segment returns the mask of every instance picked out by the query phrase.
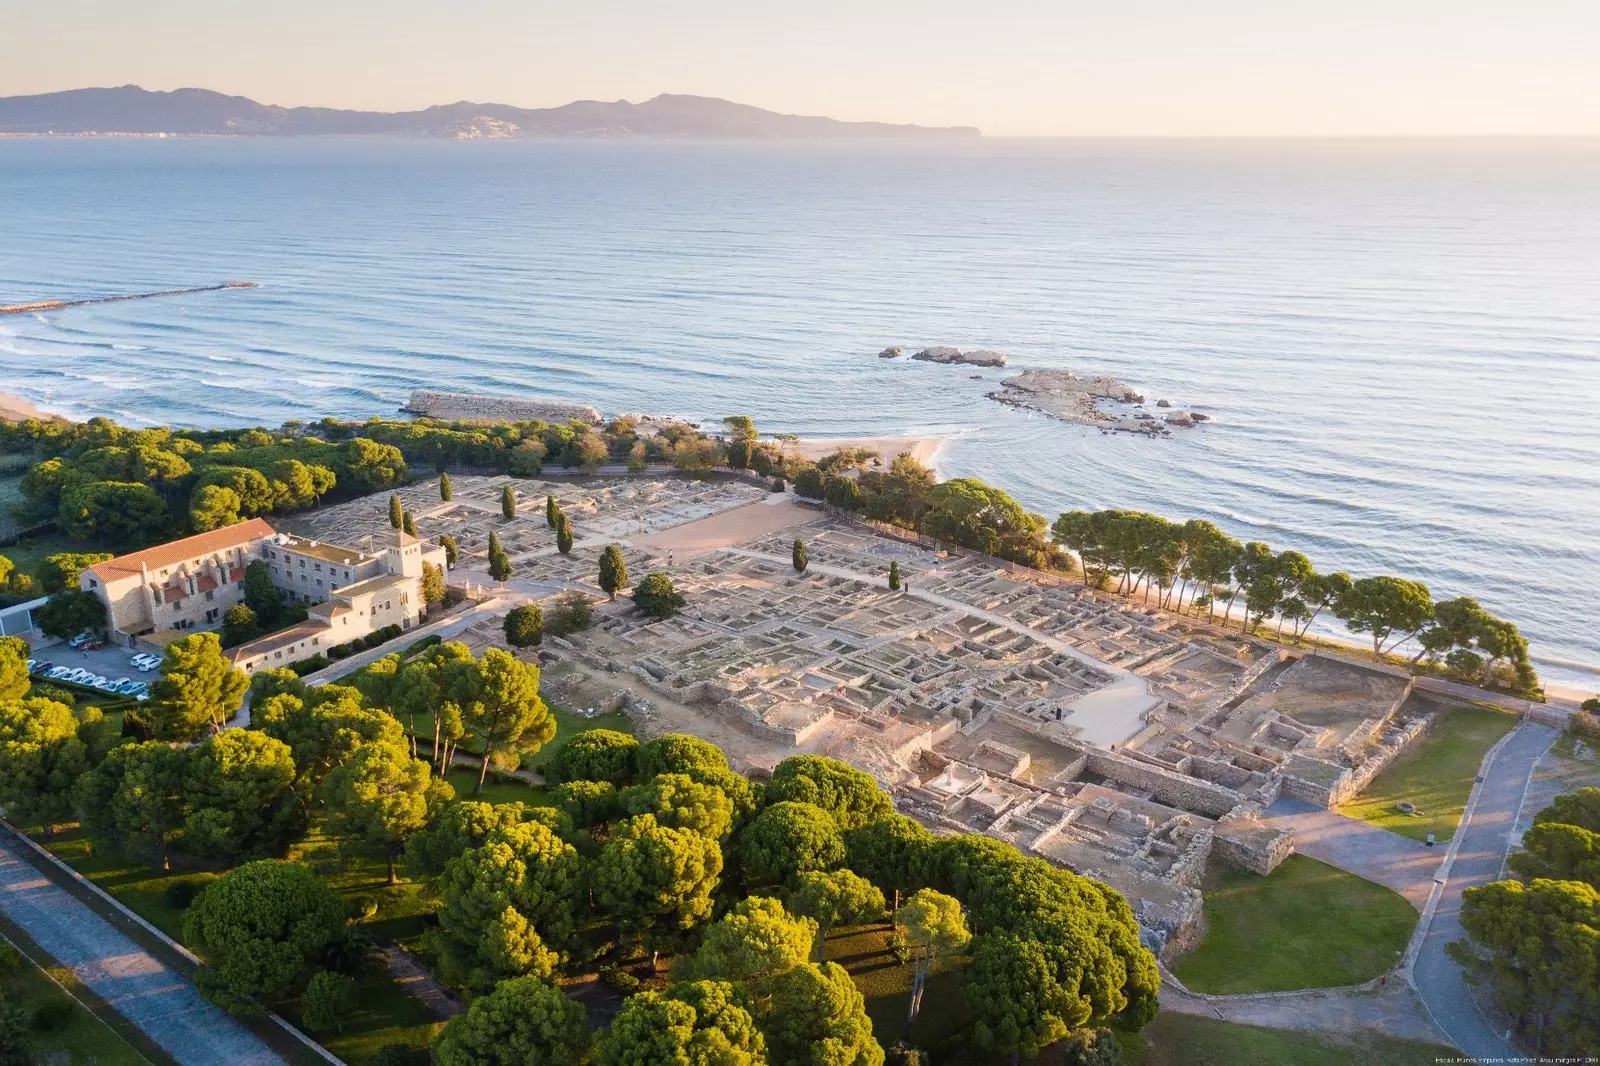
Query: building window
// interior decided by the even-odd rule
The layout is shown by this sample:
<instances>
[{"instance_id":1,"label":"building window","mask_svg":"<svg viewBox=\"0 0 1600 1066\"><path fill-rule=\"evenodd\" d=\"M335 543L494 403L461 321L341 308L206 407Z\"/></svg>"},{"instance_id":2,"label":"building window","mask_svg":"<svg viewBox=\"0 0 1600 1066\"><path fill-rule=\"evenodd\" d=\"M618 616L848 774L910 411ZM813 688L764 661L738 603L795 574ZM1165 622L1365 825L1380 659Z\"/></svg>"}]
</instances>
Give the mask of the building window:
<instances>
[{"instance_id":1,"label":"building window","mask_svg":"<svg viewBox=\"0 0 1600 1066\"><path fill-rule=\"evenodd\" d=\"M209 590L205 593L206 601L209 602L214 601L214 591L209 591Z\"/></svg>"},{"instance_id":2,"label":"building window","mask_svg":"<svg viewBox=\"0 0 1600 1066\"><path fill-rule=\"evenodd\" d=\"M349 579L351 575L349 570L345 569L343 572L343 579Z\"/></svg>"},{"instance_id":3,"label":"building window","mask_svg":"<svg viewBox=\"0 0 1600 1066\"><path fill-rule=\"evenodd\" d=\"M323 568L321 562L314 564L314 570L319 573L322 572Z\"/></svg>"},{"instance_id":4,"label":"building window","mask_svg":"<svg viewBox=\"0 0 1600 1066\"><path fill-rule=\"evenodd\" d=\"M307 564L307 560L304 558L299 558L299 565L301 568L305 568Z\"/></svg>"},{"instance_id":5,"label":"building window","mask_svg":"<svg viewBox=\"0 0 1600 1066\"><path fill-rule=\"evenodd\" d=\"M180 609L181 603L175 601L172 605L175 613Z\"/></svg>"}]
</instances>

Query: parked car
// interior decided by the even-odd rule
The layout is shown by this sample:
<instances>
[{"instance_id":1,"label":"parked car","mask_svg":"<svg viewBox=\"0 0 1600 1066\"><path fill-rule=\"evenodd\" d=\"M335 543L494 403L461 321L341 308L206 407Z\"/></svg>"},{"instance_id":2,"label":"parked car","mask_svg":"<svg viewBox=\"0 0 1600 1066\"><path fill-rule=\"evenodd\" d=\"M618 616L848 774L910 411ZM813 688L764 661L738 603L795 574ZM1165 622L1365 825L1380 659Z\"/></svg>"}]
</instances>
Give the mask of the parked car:
<instances>
[{"instance_id":1,"label":"parked car","mask_svg":"<svg viewBox=\"0 0 1600 1066\"><path fill-rule=\"evenodd\" d=\"M71 638L68 642L68 646L73 649L81 649L91 641L95 639L95 635L89 631L84 631Z\"/></svg>"},{"instance_id":2,"label":"parked car","mask_svg":"<svg viewBox=\"0 0 1600 1066\"><path fill-rule=\"evenodd\" d=\"M136 696L148 692L148 685L142 681L131 680L119 685L117 690L121 695Z\"/></svg>"},{"instance_id":3,"label":"parked car","mask_svg":"<svg viewBox=\"0 0 1600 1066\"><path fill-rule=\"evenodd\" d=\"M106 646L106 641L95 638L82 645L80 650L87 651L99 650Z\"/></svg>"},{"instance_id":4,"label":"parked car","mask_svg":"<svg viewBox=\"0 0 1600 1066\"><path fill-rule=\"evenodd\" d=\"M62 679L66 674L70 672L70 668L63 666L56 666L45 671L45 677L52 679Z\"/></svg>"},{"instance_id":5,"label":"parked car","mask_svg":"<svg viewBox=\"0 0 1600 1066\"><path fill-rule=\"evenodd\" d=\"M163 661L162 657L147 653L138 653L131 658L130 662L136 669L147 672L159 667Z\"/></svg>"}]
</instances>

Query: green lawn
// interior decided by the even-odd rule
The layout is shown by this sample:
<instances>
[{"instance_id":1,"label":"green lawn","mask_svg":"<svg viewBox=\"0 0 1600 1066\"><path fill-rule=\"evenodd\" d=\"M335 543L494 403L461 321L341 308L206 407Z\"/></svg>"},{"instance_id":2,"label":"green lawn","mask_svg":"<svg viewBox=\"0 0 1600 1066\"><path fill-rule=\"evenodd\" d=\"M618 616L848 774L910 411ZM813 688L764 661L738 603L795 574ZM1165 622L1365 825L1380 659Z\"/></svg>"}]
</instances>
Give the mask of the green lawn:
<instances>
[{"instance_id":1,"label":"green lawn","mask_svg":"<svg viewBox=\"0 0 1600 1066\"><path fill-rule=\"evenodd\" d=\"M1481 707L1458 707L1442 712L1425 735L1380 774L1357 798L1340 808L1340 813L1417 840L1424 840L1431 831L1440 842L1451 839L1463 813L1481 763L1489 748L1516 725L1518 719L1509 713ZM1416 806L1417 814L1402 814L1395 805L1404 800Z\"/></svg>"},{"instance_id":2,"label":"green lawn","mask_svg":"<svg viewBox=\"0 0 1600 1066\"><path fill-rule=\"evenodd\" d=\"M1370 1066L1434 1066L1436 1062L1456 1060L1455 1051L1442 1046L1367 1033L1342 1037L1267 1029L1172 1012L1163 1012L1139 1034L1119 1034L1124 1051L1124 1066Z\"/></svg>"},{"instance_id":3,"label":"green lawn","mask_svg":"<svg viewBox=\"0 0 1600 1066\"><path fill-rule=\"evenodd\" d=\"M1292 855L1267 877L1216 866L1203 886L1209 930L1202 944L1179 963L1176 974L1193 991L1218 995L1352 985L1377 977L1398 963L1418 918L1407 900L1393 891L1304 856Z\"/></svg>"},{"instance_id":4,"label":"green lawn","mask_svg":"<svg viewBox=\"0 0 1600 1066\"><path fill-rule=\"evenodd\" d=\"M64 552L80 552L103 550L94 545L74 540L56 531L49 531L25 538L20 542L0 549L0 554L11 560L18 569L37 576L37 568L47 556Z\"/></svg>"},{"instance_id":5,"label":"green lawn","mask_svg":"<svg viewBox=\"0 0 1600 1066\"><path fill-rule=\"evenodd\" d=\"M474 797L473 790L477 785L478 772L470 767L457 766L447 774L446 780L455 789L457 800L480 799L492 804L519 802L540 806L550 806L547 790L542 787L528 784L515 778L498 775L492 770L484 784L482 795Z\"/></svg>"},{"instance_id":6,"label":"green lawn","mask_svg":"<svg viewBox=\"0 0 1600 1066\"><path fill-rule=\"evenodd\" d=\"M887 1047L903 1036L912 980L912 965L900 963L887 945L893 927L886 922L838 929L830 932L825 945L825 958L847 968L866 1000L866 1008L879 1043ZM938 959L924 994L922 1009L909 1035L910 1043L928 1049L954 1036L970 1025L973 1017L959 991L959 973L969 960L958 954Z\"/></svg>"},{"instance_id":7,"label":"green lawn","mask_svg":"<svg viewBox=\"0 0 1600 1066\"><path fill-rule=\"evenodd\" d=\"M30 1048L35 1062L93 1063L99 1066L151 1066L153 1061L164 1065L172 1060L156 1052L149 1058L64 988L77 984L70 971L62 971L56 980L31 957L37 950L30 944L26 953L17 949L7 937L0 936L0 953L9 956L15 950L15 965L9 968L0 963L0 999L23 1012L23 1017L33 1019L38 1011L50 1012L55 1019L46 1025L34 1024ZM60 969L50 965L51 972Z\"/></svg>"}]
</instances>

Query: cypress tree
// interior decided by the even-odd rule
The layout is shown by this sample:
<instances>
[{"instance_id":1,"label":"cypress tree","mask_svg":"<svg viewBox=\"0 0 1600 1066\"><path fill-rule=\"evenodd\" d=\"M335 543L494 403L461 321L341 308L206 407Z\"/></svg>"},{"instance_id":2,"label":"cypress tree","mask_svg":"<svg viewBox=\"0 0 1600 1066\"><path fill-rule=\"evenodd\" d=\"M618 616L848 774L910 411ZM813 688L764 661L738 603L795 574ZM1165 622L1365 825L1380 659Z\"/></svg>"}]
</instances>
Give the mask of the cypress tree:
<instances>
[{"instance_id":1,"label":"cypress tree","mask_svg":"<svg viewBox=\"0 0 1600 1066\"><path fill-rule=\"evenodd\" d=\"M892 591L899 591L902 584L901 576L897 560L892 560L888 572L888 588Z\"/></svg>"},{"instance_id":2,"label":"cypress tree","mask_svg":"<svg viewBox=\"0 0 1600 1066\"><path fill-rule=\"evenodd\" d=\"M804 573L808 565L808 558L805 543L798 538L793 541L792 554L793 566L797 573Z\"/></svg>"},{"instance_id":3,"label":"cypress tree","mask_svg":"<svg viewBox=\"0 0 1600 1066\"><path fill-rule=\"evenodd\" d=\"M402 513L402 528L403 532L413 537L417 536L417 528L413 517L410 512L406 511Z\"/></svg>"},{"instance_id":4,"label":"cypress tree","mask_svg":"<svg viewBox=\"0 0 1600 1066\"><path fill-rule=\"evenodd\" d=\"M545 513L548 527L552 529L557 529L557 517L559 510L554 495L547 495Z\"/></svg>"},{"instance_id":5,"label":"cypress tree","mask_svg":"<svg viewBox=\"0 0 1600 1066\"><path fill-rule=\"evenodd\" d=\"M569 554L573 544L573 532L570 522L564 514L560 514L557 530L557 543L558 551L564 555Z\"/></svg>"},{"instance_id":6,"label":"cypress tree","mask_svg":"<svg viewBox=\"0 0 1600 1066\"><path fill-rule=\"evenodd\" d=\"M496 535L491 531L488 546L488 570L491 576L497 581L504 581L512 574L512 567L508 557L501 546Z\"/></svg>"},{"instance_id":7,"label":"cypress tree","mask_svg":"<svg viewBox=\"0 0 1600 1066\"><path fill-rule=\"evenodd\" d=\"M439 487L439 492L441 500L447 502L452 499L452 484L448 472L442 472L440 476Z\"/></svg>"},{"instance_id":8,"label":"cypress tree","mask_svg":"<svg viewBox=\"0 0 1600 1066\"><path fill-rule=\"evenodd\" d=\"M620 547L614 544L607 546L602 553L599 563L599 586L607 592L611 600L615 600L617 591L625 587L629 579L626 563Z\"/></svg>"},{"instance_id":9,"label":"cypress tree","mask_svg":"<svg viewBox=\"0 0 1600 1066\"><path fill-rule=\"evenodd\" d=\"M501 507L504 518L509 521L515 517L517 504L514 489L508 484L503 487L501 499Z\"/></svg>"},{"instance_id":10,"label":"cypress tree","mask_svg":"<svg viewBox=\"0 0 1600 1066\"><path fill-rule=\"evenodd\" d=\"M392 528L399 531L402 527L404 512L402 503L398 494L391 494L389 505L389 520Z\"/></svg>"}]
</instances>

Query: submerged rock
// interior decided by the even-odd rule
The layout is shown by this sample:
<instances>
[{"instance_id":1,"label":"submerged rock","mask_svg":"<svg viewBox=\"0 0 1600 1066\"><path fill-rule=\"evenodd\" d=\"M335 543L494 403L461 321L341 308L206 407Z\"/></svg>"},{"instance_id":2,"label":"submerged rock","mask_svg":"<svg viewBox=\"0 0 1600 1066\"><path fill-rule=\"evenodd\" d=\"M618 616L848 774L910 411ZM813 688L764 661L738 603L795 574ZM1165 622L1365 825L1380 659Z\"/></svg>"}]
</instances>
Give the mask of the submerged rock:
<instances>
[{"instance_id":1,"label":"submerged rock","mask_svg":"<svg viewBox=\"0 0 1600 1066\"><path fill-rule=\"evenodd\" d=\"M890 359L899 357L903 352L902 348L896 346L892 346L886 348L879 353L879 358Z\"/></svg>"}]
</instances>

